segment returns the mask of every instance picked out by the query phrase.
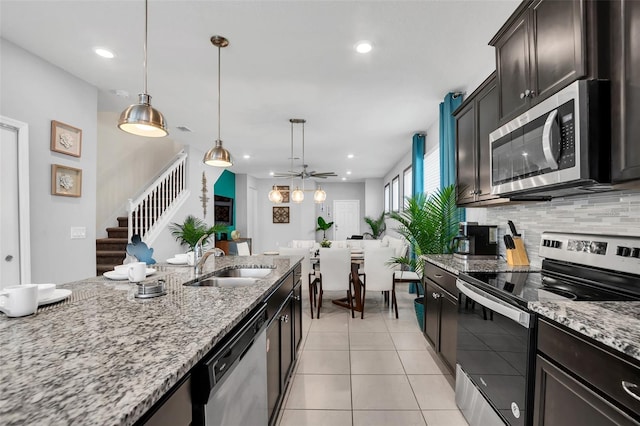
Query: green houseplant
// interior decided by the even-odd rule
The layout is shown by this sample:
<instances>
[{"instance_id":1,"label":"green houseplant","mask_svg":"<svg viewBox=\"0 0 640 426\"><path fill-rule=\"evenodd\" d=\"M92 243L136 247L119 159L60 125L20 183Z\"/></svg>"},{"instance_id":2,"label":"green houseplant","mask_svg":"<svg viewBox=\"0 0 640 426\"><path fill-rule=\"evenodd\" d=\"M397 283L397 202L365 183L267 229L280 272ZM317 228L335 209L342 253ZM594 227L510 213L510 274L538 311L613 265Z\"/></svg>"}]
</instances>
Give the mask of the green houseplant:
<instances>
[{"instance_id":1,"label":"green houseplant","mask_svg":"<svg viewBox=\"0 0 640 426\"><path fill-rule=\"evenodd\" d=\"M209 237L213 234L221 232L225 232L229 229L226 225L216 224L210 227L202 220L192 215L188 215L182 224L176 223L169 224L169 229L173 237L182 245L188 246L190 250L193 250L198 241L204 235L208 235L203 241L203 245L207 243Z\"/></svg>"},{"instance_id":2,"label":"green houseplant","mask_svg":"<svg viewBox=\"0 0 640 426\"><path fill-rule=\"evenodd\" d=\"M450 185L429 195L419 194L407 199L406 210L390 213L389 217L396 220L400 225L395 230L408 241L415 256L396 257L392 259L392 263L409 266L422 277L424 264L420 256L426 254L437 254L450 253L452 249L452 241L458 232L460 212L456 204L456 185Z\"/></svg>"},{"instance_id":3,"label":"green houseplant","mask_svg":"<svg viewBox=\"0 0 640 426\"><path fill-rule=\"evenodd\" d=\"M316 231L323 231L323 241L326 241L326 231L331 228L334 222L326 222L324 218L320 215L317 219L317 225Z\"/></svg>"},{"instance_id":4,"label":"green houseplant","mask_svg":"<svg viewBox=\"0 0 640 426\"><path fill-rule=\"evenodd\" d=\"M385 216L386 216L384 212L382 212L379 218L374 218L367 216L364 217L364 221L368 224L371 229L371 232L366 232L362 235L368 235L372 237L372 239L378 239L386 229Z\"/></svg>"}]
</instances>

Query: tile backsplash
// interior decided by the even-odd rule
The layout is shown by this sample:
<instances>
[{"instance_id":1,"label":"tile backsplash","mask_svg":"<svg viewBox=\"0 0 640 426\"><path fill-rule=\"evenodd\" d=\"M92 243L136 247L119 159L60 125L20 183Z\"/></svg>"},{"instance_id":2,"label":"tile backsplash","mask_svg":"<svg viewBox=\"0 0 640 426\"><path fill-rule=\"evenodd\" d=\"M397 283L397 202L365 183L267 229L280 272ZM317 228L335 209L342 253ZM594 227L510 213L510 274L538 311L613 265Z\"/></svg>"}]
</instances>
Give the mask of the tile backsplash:
<instances>
[{"instance_id":1,"label":"tile backsplash","mask_svg":"<svg viewBox=\"0 0 640 426\"><path fill-rule=\"evenodd\" d=\"M502 237L505 233L509 233L507 221L512 220L523 237L531 265L540 267L543 260L537 256L542 231L573 232L640 236L640 191L613 191L608 193L594 194L589 196L560 198L545 202L539 202L487 208L467 208L467 221L475 221L481 224L498 224L500 254L505 256L505 249Z\"/></svg>"}]
</instances>

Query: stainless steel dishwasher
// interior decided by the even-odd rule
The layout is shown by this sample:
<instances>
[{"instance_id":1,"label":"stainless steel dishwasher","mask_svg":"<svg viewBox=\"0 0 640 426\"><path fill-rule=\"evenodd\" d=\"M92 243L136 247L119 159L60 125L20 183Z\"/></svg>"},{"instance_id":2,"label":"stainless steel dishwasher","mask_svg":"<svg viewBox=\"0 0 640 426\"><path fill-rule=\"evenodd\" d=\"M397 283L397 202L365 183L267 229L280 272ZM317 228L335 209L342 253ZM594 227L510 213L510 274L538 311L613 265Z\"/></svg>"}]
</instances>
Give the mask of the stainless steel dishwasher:
<instances>
[{"instance_id":1,"label":"stainless steel dishwasher","mask_svg":"<svg viewBox=\"0 0 640 426\"><path fill-rule=\"evenodd\" d=\"M193 372L192 379L193 426L262 426L268 424L267 395L266 325L267 314L265 304L253 312L225 338L220 347L203 359Z\"/></svg>"}]
</instances>

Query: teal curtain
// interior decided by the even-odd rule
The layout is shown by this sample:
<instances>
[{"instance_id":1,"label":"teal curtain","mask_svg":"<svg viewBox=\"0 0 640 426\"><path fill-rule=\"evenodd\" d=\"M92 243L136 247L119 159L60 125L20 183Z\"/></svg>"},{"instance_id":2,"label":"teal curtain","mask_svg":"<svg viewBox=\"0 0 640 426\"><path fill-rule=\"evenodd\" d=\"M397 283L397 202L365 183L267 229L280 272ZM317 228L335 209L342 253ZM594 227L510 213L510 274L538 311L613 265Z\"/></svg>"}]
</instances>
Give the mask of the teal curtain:
<instances>
[{"instance_id":1,"label":"teal curtain","mask_svg":"<svg viewBox=\"0 0 640 426\"><path fill-rule=\"evenodd\" d=\"M416 133L413 137L412 154L412 195L420 194L424 192L424 165L425 143L425 134Z\"/></svg>"},{"instance_id":2,"label":"teal curtain","mask_svg":"<svg viewBox=\"0 0 640 426\"><path fill-rule=\"evenodd\" d=\"M443 188L456 183L456 162L455 164L456 148L455 120L452 114L459 105L463 102L462 95L451 92L445 96L444 100L440 105L439 147L440 151L440 187ZM464 221L466 217L465 209L461 208L459 211L459 221Z\"/></svg>"}]
</instances>

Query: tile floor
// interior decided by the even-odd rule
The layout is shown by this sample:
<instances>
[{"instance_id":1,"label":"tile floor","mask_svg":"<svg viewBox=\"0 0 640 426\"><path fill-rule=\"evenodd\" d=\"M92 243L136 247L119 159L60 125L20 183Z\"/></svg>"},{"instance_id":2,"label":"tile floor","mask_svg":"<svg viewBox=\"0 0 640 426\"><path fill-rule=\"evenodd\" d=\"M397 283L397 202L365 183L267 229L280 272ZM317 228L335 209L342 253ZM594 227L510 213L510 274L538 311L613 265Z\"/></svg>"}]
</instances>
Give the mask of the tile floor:
<instances>
[{"instance_id":1,"label":"tile floor","mask_svg":"<svg viewBox=\"0 0 640 426\"><path fill-rule=\"evenodd\" d=\"M303 339L300 350L301 354L282 406L279 422L279 426L361 426L403 426L407 425L448 426L466 426L467 423L455 405L452 375L448 374L419 329L413 305L415 295L407 293L408 284L402 284L397 288L399 319L384 305L381 294L367 295L364 319L351 318L348 310L332 304L330 300L342 295L326 292L320 319L311 319L307 295L303 309Z\"/></svg>"}]
</instances>

